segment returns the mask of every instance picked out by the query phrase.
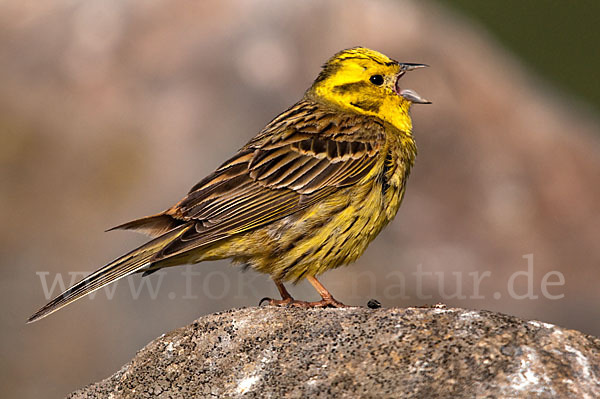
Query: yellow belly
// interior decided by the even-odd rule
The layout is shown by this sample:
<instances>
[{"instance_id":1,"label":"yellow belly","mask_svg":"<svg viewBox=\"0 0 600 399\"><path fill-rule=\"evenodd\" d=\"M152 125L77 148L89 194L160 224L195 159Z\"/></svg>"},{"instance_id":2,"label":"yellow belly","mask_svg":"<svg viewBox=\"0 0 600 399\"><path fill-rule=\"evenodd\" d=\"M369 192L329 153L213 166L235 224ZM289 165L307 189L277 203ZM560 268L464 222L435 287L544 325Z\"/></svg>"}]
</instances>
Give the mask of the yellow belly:
<instances>
[{"instance_id":1,"label":"yellow belly","mask_svg":"<svg viewBox=\"0 0 600 399\"><path fill-rule=\"evenodd\" d=\"M245 234L229 238L186 259L190 263L214 259L232 258L238 263L244 263L258 271L284 281L297 281L309 275L318 275L327 270L351 263L361 256L369 244L396 213L401 201L401 190L394 186L389 187L386 197L393 201L385 200L380 182L351 187L340 191L318 204L306 210L282 219L272 224Z\"/></svg>"}]
</instances>

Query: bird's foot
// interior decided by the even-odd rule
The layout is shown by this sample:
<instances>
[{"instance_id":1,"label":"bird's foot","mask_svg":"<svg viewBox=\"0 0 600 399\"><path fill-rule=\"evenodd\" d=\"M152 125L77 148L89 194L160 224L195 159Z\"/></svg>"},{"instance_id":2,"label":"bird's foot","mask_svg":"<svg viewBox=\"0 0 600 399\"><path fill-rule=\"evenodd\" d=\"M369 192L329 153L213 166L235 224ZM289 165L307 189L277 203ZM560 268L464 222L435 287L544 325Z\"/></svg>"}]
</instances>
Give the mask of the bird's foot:
<instances>
[{"instance_id":1,"label":"bird's foot","mask_svg":"<svg viewBox=\"0 0 600 399\"><path fill-rule=\"evenodd\" d=\"M259 304L259 306L266 302L270 306L286 307L303 308L345 308L349 306L342 303L336 300L332 297L328 298L324 298L320 301L311 302L305 301L296 300L292 298L287 298L279 300L266 297L262 299Z\"/></svg>"}]
</instances>

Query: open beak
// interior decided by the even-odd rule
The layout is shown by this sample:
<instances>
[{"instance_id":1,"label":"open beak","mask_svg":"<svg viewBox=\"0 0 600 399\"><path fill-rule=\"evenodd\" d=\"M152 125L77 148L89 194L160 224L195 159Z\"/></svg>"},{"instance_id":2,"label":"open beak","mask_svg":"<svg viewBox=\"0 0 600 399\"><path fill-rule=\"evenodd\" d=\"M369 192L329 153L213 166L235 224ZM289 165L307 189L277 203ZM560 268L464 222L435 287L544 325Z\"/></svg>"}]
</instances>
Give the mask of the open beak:
<instances>
[{"instance_id":1,"label":"open beak","mask_svg":"<svg viewBox=\"0 0 600 399\"><path fill-rule=\"evenodd\" d=\"M400 96L413 103L424 104L431 104L431 101L428 100L422 97L417 93L413 90L409 89L404 89L399 92Z\"/></svg>"},{"instance_id":2,"label":"open beak","mask_svg":"<svg viewBox=\"0 0 600 399\"><path fill-rule=\"evenodd\" d=\"M422 97L417 93L413 90L407 89L401 89L399 83L401 78L406 72L421 68L427 67L429 66L425 64L405 63L400 63L400 72L397 78L395 87L396 93L408 101L413 103L424 104L430 104L432 102Z\"/></svg>"}]
</instances>

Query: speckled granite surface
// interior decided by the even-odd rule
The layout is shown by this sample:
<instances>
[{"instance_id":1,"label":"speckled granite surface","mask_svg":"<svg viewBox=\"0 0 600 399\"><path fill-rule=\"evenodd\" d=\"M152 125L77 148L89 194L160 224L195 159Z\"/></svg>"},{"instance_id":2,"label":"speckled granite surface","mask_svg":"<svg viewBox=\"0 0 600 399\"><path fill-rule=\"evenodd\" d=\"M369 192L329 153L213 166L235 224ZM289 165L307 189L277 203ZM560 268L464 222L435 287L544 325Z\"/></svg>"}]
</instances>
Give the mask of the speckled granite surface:
<instances>
[{"instance_id":1,"label":"speckled granite surface","mask_svg":"<svg viewBox=\"0 0 600 399\"><path fill-rule=\"evenodd\" d=\"M70 395L72 399L101 397L122 398L258 397L275 398L326 397L345 398L474 398L566 397L589 398L600 397L600 339L537 321L525 321L506 315L483 311L443 308L370 309L364 308L303 310L264 307L240 309L205 316L191 324L159 337L140 351L131 362L106 380L91 385Z\"/></svg>"}]
</instances>

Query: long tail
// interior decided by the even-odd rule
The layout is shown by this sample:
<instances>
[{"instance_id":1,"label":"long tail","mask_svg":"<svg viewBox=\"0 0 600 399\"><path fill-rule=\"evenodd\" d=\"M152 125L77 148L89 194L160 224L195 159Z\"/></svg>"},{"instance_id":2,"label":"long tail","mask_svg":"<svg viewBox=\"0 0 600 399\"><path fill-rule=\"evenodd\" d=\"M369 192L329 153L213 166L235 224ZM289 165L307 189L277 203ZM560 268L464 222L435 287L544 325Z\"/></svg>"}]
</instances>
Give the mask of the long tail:
<instances>
[{"instance_id":1,"label":"long tail","mask_svg":"<svg viewBox=\"0 0 600 399\"><path fill-rule=\"evenodd\" d=\"M28 319L28 323L34 322L91 293L113 282L138 271L161 259L156 257L165 246L173 241L190 228L190 225L182 225L163 235L139 247L108 264L77 283L44 306L40 309Z\"/></svg>"}]
</instances>

